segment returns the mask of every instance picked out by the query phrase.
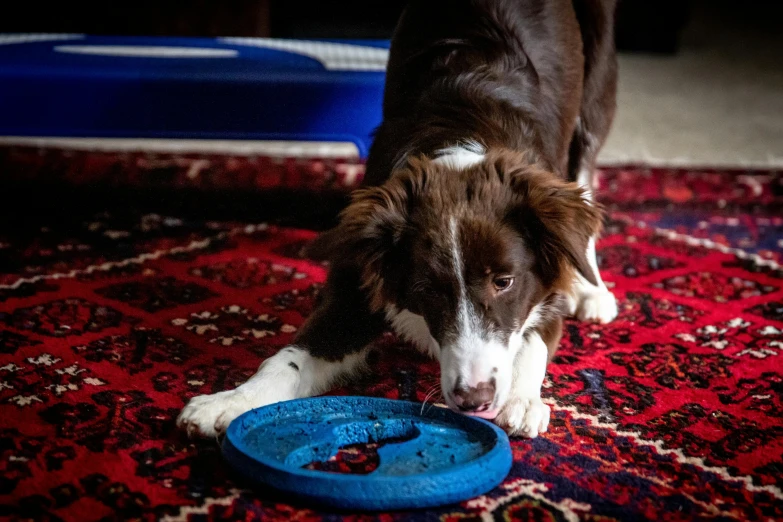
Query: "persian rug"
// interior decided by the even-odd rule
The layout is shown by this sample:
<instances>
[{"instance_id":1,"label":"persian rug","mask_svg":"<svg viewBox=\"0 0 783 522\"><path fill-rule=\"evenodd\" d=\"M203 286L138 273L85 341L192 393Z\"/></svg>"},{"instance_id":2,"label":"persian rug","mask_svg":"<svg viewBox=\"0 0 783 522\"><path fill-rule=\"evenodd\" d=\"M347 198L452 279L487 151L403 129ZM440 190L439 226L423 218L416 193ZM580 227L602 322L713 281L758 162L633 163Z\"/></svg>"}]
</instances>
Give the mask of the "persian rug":
<instances>
[{"instance_id":1,"label":"persian rug","mask_svg":"<svg viewBox=\"0 0 783 522\"><path fill-rule=\"evenodd\" d=\"M69 213L69 219L23 215L0 224L0 518L11 520L282 520L566 520L770 520L783 518L783 180L780 172L625 168L603 168L600 194L609 214L599 249L601 273L619 300L619 319L604 326L569 321L543 391L554 413L549 431L536 439L512 439L514 466L502 485L485 495L459 504L425 511L363 514L325 512L239 482L222 460L217 440L188 440L173 425L179 410L191 396L232 388L254 373L260 361L288 342L309 314L327 269L300 256L301 247L317 233L293 226L176 214L171 205L139 209L130 198L120 206L96 200ZM346 190L361 180L361 166L343 162L285 163L266 159L203 157L160 157L20 150L0 153L3 179L92 183L251 190L283 186L307 191ZM390 334L378 341L370 374L336 392L423 401L438 380L438 364L415 353ZM341 472L368 473L378 464L373 445L343 449L334 459L311 467Z\"/></svg>"}]
</instances>

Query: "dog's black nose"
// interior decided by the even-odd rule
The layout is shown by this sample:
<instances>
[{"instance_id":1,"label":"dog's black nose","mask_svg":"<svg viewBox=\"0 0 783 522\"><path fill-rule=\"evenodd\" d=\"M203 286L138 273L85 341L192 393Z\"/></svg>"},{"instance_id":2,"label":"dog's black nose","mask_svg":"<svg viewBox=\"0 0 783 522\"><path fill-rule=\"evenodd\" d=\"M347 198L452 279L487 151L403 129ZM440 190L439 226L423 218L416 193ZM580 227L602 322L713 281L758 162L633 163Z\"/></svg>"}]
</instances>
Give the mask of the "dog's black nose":
<instances>
[{"instance_id":1,"label":"dog's black nose","mask_svg":"<svg viewBox=\"0 0 783 522\"><path fill-rule=\"evenodd\" d=\"M452 392L452 396L455 404L460 410L465 411L478 412L486 410L490 407L495 395L495 383L493 378L491 381L478 383L476 387L464 387L466 386L456 387Z\"/></svg>"}]
</instances>

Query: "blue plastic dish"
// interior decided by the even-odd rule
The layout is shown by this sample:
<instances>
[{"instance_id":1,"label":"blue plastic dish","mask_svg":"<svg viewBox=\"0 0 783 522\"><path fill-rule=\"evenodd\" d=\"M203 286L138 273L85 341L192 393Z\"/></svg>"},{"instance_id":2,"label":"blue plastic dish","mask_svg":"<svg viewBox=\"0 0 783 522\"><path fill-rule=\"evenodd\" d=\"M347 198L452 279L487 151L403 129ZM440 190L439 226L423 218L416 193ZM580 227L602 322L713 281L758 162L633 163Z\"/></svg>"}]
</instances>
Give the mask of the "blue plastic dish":
<instances>
[{"instance_id":1,"label":"blue plastic dish","mask_svg":"<svg viewBox=\"0 0 783 522\"><path fill-rule=\"evenodd\" d=\"M423 408L420 403L363 397L321 397L282 402L247 412L231 422L223 442L223 455L235 469L254 483L262 484L318 505L342 509L363 510L382 510L432 507L466 500L487 492L500 484L510 471L512 456L509 440L503 431L487 421L469 417L438 407ZM328 460L344 445L408 438L404 442L390 442L378 449L379 461L378 468L366 475L344 474L304 469L309 463Z\"/></svg>"}]
</instances>

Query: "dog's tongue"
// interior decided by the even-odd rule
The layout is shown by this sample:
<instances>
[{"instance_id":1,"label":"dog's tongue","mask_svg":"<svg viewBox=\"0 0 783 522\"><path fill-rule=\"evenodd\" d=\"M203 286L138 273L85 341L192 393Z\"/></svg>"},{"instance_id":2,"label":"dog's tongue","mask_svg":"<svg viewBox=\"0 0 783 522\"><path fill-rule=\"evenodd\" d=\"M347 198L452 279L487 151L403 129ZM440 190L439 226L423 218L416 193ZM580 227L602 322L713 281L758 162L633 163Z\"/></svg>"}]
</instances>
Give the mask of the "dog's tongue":
<instances>
[{"instance_id":1,"label":"dog's tongue","mask_svg":"<svg viewBox=\"0 0 783 522\"><path fill-rule=\"evenodd\" d=\"M488 420L492 420L498 416L498 410L486 410L488 411L476 412L470 412L466 415L482 418Z\"/></svg>"}]
</instances>

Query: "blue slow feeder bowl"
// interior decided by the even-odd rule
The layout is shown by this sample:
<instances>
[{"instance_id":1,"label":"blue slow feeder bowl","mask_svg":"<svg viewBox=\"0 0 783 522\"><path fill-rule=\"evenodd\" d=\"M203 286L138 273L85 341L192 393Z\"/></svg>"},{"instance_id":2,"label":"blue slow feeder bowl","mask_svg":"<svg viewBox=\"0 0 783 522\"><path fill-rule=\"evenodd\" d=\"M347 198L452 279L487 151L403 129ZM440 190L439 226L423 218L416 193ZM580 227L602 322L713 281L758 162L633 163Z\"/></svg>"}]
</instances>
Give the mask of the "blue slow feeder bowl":
<instances>
[{"instance_id":1,"label":"blue slow feeder bowl","mask_svg":"<svg viewBox=\"0 0 783 522\"><path fill-rule=\"evenodd\" d=\"M262 484L318 505L341 509L364 510L384 510L432 507L466 500L487 492L501 483L511 468L512 456L509 440L503 431L487 421L469 417L438 407L425 407L418 403L366 397L320 397L282 402L247 412L231 422L223 442L223 455L235 469L254 483ZM380 462L377 469L366 475L342 474L304 469L309 463L328 460L342 447L351 444L390 441L378 450Z\"/></svg>"}]
</instances>

